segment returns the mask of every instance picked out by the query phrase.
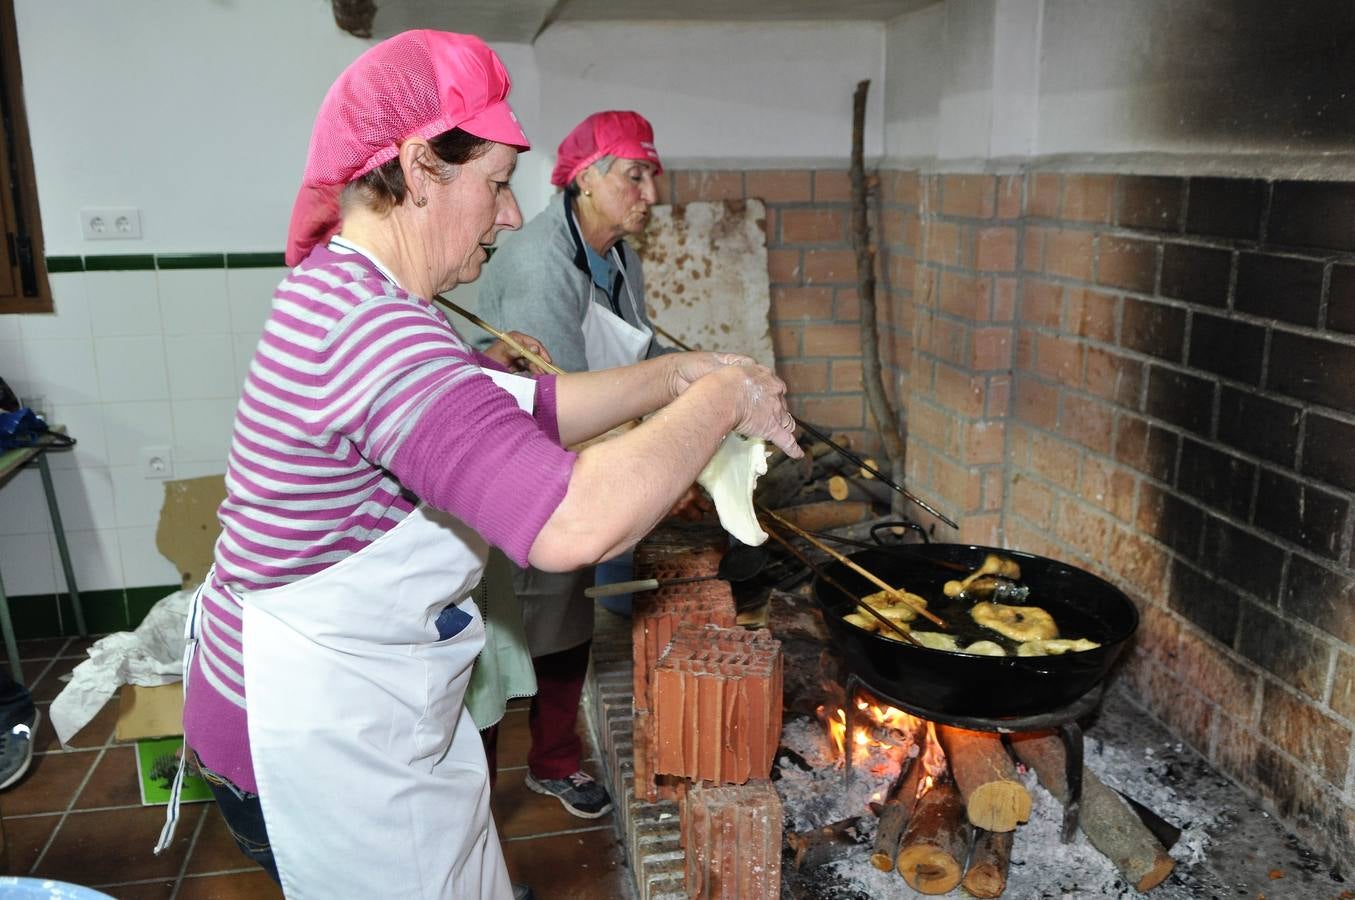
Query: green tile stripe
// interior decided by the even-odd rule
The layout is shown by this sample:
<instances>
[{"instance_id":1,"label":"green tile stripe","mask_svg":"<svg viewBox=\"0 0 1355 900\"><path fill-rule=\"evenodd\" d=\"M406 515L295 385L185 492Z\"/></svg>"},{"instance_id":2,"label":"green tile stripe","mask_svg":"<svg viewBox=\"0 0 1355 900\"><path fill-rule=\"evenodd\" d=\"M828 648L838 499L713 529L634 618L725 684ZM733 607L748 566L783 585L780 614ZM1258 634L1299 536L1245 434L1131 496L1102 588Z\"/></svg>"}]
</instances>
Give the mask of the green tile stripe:
<instances>
[{"instance_id":1,"label":"green tile stripe","mask_svg":"<svg viewBox=\"0 0 1355 900\"><path fill-rule=\"evenodd\" d=\"M155 269L155 257L151 254L121 254L111 255L84 256L85 271L108 271L151 270Z\"/></svg>"},{"instance_id":2,"label":"green tile stripe","mask_svg":"<svg viewBox=\"0 0 1355 900\"><path fill-rule=\"evenodd\" d=\"M221 269L226 267L226 255L222 253L209 254L205 253L184 253L182 254L159 254L155 256L157 269L164 270L199 269Z\"/></svg>"},{"instance_id":3,"label":"green tile stripe","mask_svg":"<svg viewBox=\"0 0 1355 900\"><path fill-rule=\"evenodd\" d=\"M89 634L103 634L134 629L144 618L151 607L163 597L180 589L179 585L80 591L81 604ZM69 594L63 593L11 596L9 602L16 638L22 640L68 636L75 635L74 615Z\"/></svg>"},{"instance_id":4,"label":"green tile stripe","mask_svg":"<svg viewBox=\"0 0 1355 900\"><path fill-rule=\"evenodd\" d=\"M47 256L46 261L46 266L49 274L77 272L85 271L82 256Z\"/></svg>"},{"instance_id":5,"label":"green tile stripe","mask_svg":"<svg viewBox=\"0 0 1355 900\"><path fill-rule=\"evenodd\" d=\"M90 271L196 270L231 268L236 269L286 267L284 253L258 252L226 253L195 253L127 254L49 256L45 258L48 274Z\"/></svg>"},{"instance_id":6,"label":"green tile stripe","mask_svg":"<svg viewBox=\"0 0 1355 900\"><path fill-rule=\"evenodd\" d=\"M226 268L247 268L286 267L284 253L226 253Z\"/></svg>"}]
</instances>

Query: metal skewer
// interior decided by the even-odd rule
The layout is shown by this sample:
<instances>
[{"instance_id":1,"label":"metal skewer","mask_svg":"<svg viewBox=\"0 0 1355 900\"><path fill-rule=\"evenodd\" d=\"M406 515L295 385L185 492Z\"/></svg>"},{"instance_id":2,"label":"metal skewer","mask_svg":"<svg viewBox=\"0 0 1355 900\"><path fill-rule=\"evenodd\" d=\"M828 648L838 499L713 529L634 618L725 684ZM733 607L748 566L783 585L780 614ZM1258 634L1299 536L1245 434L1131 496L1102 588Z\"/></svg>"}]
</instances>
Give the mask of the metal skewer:
<instances>
[{"instance_id":1,"label":"metal skewer","mask_svg":"<svg viewBox=\"0 0 1355 900\"><path fill-rule=\"evenodd\" d=\"M908 599L904 593L886 583L878 577L837 551L831 548L783 517L758 503L757 509L775 520L789 530L809 542L821 551L826 553L839 561L897 599L908 604L922 616L942 628L948 628L947 623L923 606L919 606Z\"/></svg>"},{"instance_id":2,"label":"metal skewer","mask_svg":"<svg viewBox=\"0 0 1355 900\"><path fill-rule=\"evenodd\" d=\"M906 489L894 482L862 458L843 446L815 427L797 419L797 424L806 432L828 445L848 459L912 502L952 528L959 529L958 524Z\"/></svg>"},{"instance_id":3,"label":"metal skewer","mask_svg":"<svg viewBox=\"0 0 1355 900\"><path fill-rule=\"evenodd\" d=\"M856 602L856 607L864 610L892 630L907 642L916 646L924 646L895 622L861 600L825 572L819 566L765 522L761 525L769 536L783 546L812 571L821 580Z\"/></svg>"},{"instance_id":4,"label":"metal skewer","mask_svg":"<svg viewBox=\"0 0 1355 900\"><path fill-rule=\"evenodd\" d=\"M466 319L509 346L512 350L549 373L559 375L566 374L563 370L549 362L524 346L510 335L495 328L476 315L440 295L436 295L434 299L442 306Z\"/></svg>"}]
</instances>

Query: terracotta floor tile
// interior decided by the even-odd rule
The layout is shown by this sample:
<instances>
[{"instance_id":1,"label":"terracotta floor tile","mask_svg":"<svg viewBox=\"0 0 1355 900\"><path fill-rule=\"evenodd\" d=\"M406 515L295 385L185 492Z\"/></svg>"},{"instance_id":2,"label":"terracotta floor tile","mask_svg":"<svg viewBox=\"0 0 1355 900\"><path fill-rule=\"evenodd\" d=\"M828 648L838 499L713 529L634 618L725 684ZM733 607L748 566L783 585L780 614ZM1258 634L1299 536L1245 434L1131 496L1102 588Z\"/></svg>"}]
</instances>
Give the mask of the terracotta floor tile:
<instances>
[{"instance_id":1,"label":"terracotta floor tile","mask_svg":"<svg viewBox=\"0 0 1355 900\"><path fill-rule=\"evenodd\" d=\"M145 807L70 813L61 825L51 846L33 874L94 886L175 877L180 870L202 811L199 805L183 808L173 844L161 856L155 856L152 850L164 823L165 811L163 807Z\"/></svg>"},{"instance_id":2,"label":"terracotta floor tile","mask_svg":"<svg viewBox=\"0 0 1355 900\"><path fill-rule=\"evenodd\" d=\"M154 881L101 887L100 891L120 900L169 900L173 895L175 884L174 880L168 879Z\"/></svg>"},{"instance_id":3,"label":"terracotta floor tile","mask_svg":"<svg viewBox=\"0 0 1355 900\"><path fill-rule=\"evenodd\" d=\"M67 684L60 677L67 674L81 661L73 658L41 660L30 663L25 660L24 667L25 678L30 680L28 686L34 702L45 702L53 700Z\"/></svg>"},{"instance_id":4,"label":"terracotta floor tile","mask_svg":"<svg viewBox=\"0 0 1355 900\"><path fill-rule=\"evenodd\" d=\"M75 637L69 638L67 643L62 647L56 655L63 657L75 657L81 660L88 658L87 650L98 640L107 635L91 635L86 637Z\"/></svg>"},{"instance_id":5,"label":"terracotta floor tile","mask_svg":"<svg viewBox=\"0 0 1355 900\"><path fill-rule=\"evenodd\" d=\"M25 675L30 667L26 664L31 660L43 660L57 656L67 644L70 639L63 637L57 638L43 638L24 640L18 642L20 660L25 663Z\"/></svg>"},{"instance_id":6,"label":"terracotta floor tile","mask_svg":"<svg viewBox=\"0 0 1355 900\"><path fill-rule=\"evenodd\" d=\"M251 871L217 875L184 877L176 900L269 900L283 896L279 887L258 867Z\"/></svg>"},{"instance_id":7,"label":"terracotta floor tile","mask_svg":"<svg viewBox=\"0 0 1355 900\"><path fill-rule=\"evenodd\" d=\"M492 808L501 837L506 839L612 824L612 814L597 819L589 820L577 818L566 811L557 799L533 792L525 786L525 769L501 771L491 798Z\"/></svg>"},{"instance_id":8,"label":"terracotta floor tile","mask_svg":"<svg viewBox=\"0 0 1355 900\"><path fill-rule=\"evenodd\" d=\"M59 814L12 818L6 818L3 825L9 874L22 876L28 874L60 820Z\"/></svg>"},{"instance_id":9,"label":"terracotta floor tile","mask_svg":"<svg viewBox=\"0 0 1355 900\"><path fill-rule=\"evenodd\" d=\"M71 738L70 745L77 748L100 747L108 743L114 731L120 710L119 696L116 692L99 712L78 732Z\"/></svg>"},{"instance_id":10,"label":"terracotta floor tile","mask_svg":"<svg viewBox=\"0 0 1355 900\"><path fill-rule=\"evenodd\" d=\"M499 725L498 746L498 759L500 768L526 765L527 756L530 746L530 734L527 707L516 709L508 709Z\"/></svg>"},{"instance_id":11,"label":"terracotta floor tile","mask_svg":"<svg viewBox=\"0 0 1355 900\"><path fill-rule=\"evenodd\" d=\"M34 753L40 753L60 749L54 729L51 724L49 708L51 703L39 703L34 705L40 714L40 721L34 737Z\"/></svg>"},{"instance_id":12,"label":"terracotta floor tile","mask_svg":"<svg viewBox=\"0 0 1355 900\"><path fill-rule=\"evenodd\" d=\"M531 885L538 900L616 900L633 896L630 872L624 862L624 851L613 829L609 826L592 831L508 841L503 844L511 880Z\"/></svg>"},{"instance_id":13,"label":"terracotta floor tile","mask_svg":"<svg viewBox=\"0 0 1355 900\"><path fill-rule=\"evenodd\" d=\"M118 745L105 749L86 784L76 799L74 809L87 809L108 807L141 806L135 747Z\"/></svg>"},{"instance_id":14,"label":"terracotta floor tile","mask_svg":"<svg viewBox=\"0 0 1355 900\"><path fill-rule=\"evenodd\" d=\"M94 765L98 755L97 751L47 753L35 755L30 768L23 779L0 796L0 811L7 816L65 811L87 773Z\"/></svg>"},{"instance_id":15,"label":"terracotta floor tile","mask_svg":"<svg viewBox=\"0 0 1355 900\"><path fill-rule=\"evenodd\" d=\"M255 869L258 865L244 855L237 847L215 803L204 804L206 810L202 826L185 870L185 874L219 873L240 869Z\"/></svg>"}]
</instances>

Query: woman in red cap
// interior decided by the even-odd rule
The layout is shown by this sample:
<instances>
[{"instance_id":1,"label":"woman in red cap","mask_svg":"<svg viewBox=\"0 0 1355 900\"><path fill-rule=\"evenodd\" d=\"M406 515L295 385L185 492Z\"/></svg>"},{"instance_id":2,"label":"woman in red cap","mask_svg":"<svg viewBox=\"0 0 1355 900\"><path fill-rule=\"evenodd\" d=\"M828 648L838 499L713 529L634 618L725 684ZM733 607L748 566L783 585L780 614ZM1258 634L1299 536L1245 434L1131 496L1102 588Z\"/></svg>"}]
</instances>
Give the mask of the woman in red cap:
<instances>
[{"instance_id":1,"label":"woman in red cap","mask_svg":"<svg viewBox=\"0 0 1355 900\"><path fill-rule=\"evenodd\" d=\"M634 111L595 112L580 123L560 143L551 180L562 192L497 253L481 282L478 300L480 313L488 322L510 322L539 339L550 350L554 362L566 371L590 371L627 365L668 352L657 343L647 317L642 262L624 238L644 232L657 194L655 179L662 171L649 121ZM568 812L581 818L599 818L613 807L606 789L582 767L583 745L575 726L589 659L593 621L593 601L582 593L595 579L590 571L557 573L527 568L516 571L514 583L521 605L538 689L529 709L531 738L526 785L536 792L556 797ZM496 739L493 729L486 731L486 748L493 768Z\"/></svg>"},{"instance_id":2,"label":"woman in red cap","mask_svg":"<svg viewBox=\"0 0 1355 900\"><path fill-rule=\"evenodd\" d=\"M498 57L478 38L432 31L403 33L366 51L336 80L319 111L287 246L292 272L279 284L237 408L213 568L192 604L185 668L184 734L238 843L279 881L287 897L511 898L512 892L489 811L485 756L462 696L485 631L471 595L492 544L517 563L557 572L592 564L631 545L662 516L731 429L769 439L798 456L779 380L744 357L680 353L603 375L524 378L505 372L503 348L488 356L471 350L429 300L477 276L498 233L522 223L508 180L527 141L506 101L510 80ZM644 426L576 454L563 448L659 408Z\"/></svg>"}]
</instances>

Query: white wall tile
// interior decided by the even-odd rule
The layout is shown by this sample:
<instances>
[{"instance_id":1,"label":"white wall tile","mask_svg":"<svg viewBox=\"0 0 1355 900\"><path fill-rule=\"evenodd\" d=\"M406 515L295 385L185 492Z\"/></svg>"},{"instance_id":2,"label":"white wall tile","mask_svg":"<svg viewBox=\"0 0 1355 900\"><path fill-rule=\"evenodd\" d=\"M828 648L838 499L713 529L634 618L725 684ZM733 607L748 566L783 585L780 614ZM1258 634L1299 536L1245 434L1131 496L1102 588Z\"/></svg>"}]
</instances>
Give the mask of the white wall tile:
<instances>
[{"instance_id":1,"label":"white wall tile","mask_svg":"<svg viewBox=\"0 0 1355 900\"><path fill-rule=\"evenodd\" d=\"M54 470L82 467L108 466L108 458L104 427L104 406L92 403L65 403L58 405L49 403L48 422L66 426L68 433L76 439L76 445L70 450L53 451L46 454L50 467Z\"/></svg>"},{"instance_id":2,"label":"white wall tile","mask_svg":"<svg viewBox=\"0 0 1355 900\"><path fill-rule=\"evenodd\" d=\"M136 587L179 584L181 576L176 567L160 554L155 544L155 527L137 527L117 529L124 585L129 588Z\"/></svg>"},{"instance_id":3,"label":"white wall tile","mask_svg":"<svg viewBox=\"0 0 1355 900\"><path fill-rule=\"evenodd\" d=\"M135 337L101 337L95 340L95 353L99 378L100 397L107 402L162 400L169 397L163 337L157 336Z\"/></svg>"},{"instance_id":4,"label":"white wall tile","mask_svg":"<svg viewBox=\"0 0 1355 900\"><path fill-rule=\"evenodd\" d=\"M0 535L45 534L51 530L44 492L39 472L34 468L21 470L0 489Z\"/></svg>"},{"instance_id":5,"label":"white wall tile","mask_svg":"<svg viewBox=\"0 0 1355 900\"><path fill-rule=\"evenodd\" d=\"M86 273L81 272L51 274L49 280L53 296L54 312L49 314L28 314L18 317L20 331L25 340L40 340L82 338L89 339L93 334L86 290Z\"/></svg>"},{"instance_id":6,"label":"white wall tile","mask_svg":"<svg viewBox=\"0 0 1355 900\"><path fill-rule=\"evenodd\" d=\"M231 334L201 334L164 338L171 400L184 400L208 398L239 398L241 382L236 378L233 342Z\"/></svg>"},{"instance_id":7,"label":"white wall tile","mask_svg":"<svg viewBox=\"0 0 1355 900\"><path fill-rule=\"evenodd\" d=\"M116 512L111 477L107 468L71 469L53 473L53 483L64 531L68 532L116 527Z\"/></svg>"},{"instance_id":8,"label":"white wall tile","mask_svg":"<svg viewBox=\"0 0 1355 900\"><path fill-rule=\"evenodd\" d=\"M258 268L254 269L227 269L227 278L232 330L237 333L259 335L270 311L272 296L277 286L290 270L283 268Z\"/></svg>"},{"instance_id":9,"label":"white wall tile","mask_svg":"<svg viewBox=\"0 0 1355 900\"><path fill-rule=\"evenodd\" d=\"M104 405L105 417L105 432L107 441L109 466L139 465L143 462L141 448L149 446L172 446L174 441L173 422L170 404L167 400L139 402L111 402Z\"/></svg>"},{"instance_id":10,"label":"white wall tile","mask_svg":"<svg viewBox=\"0 0 1355 900\"><path fill-rule=\"evenodd\" d=\"M225 466L224 461L215 460L211 461L182 461L176 460L175 467L175 479L190 479L209 476L224 476Z\"/></svg>"},{"instance_id":11,"label":"white wall tile","mask_svg":"<svg viewBox=\"0 0 1355 900\"><path fill-rule=\"evenodd\" d=\"M17 314L0 315L0 342L19 340L21 336L20 325L21 316Z\"/></svg>"},{"instance_id":12,"label":"white wall tile","mask_svg":"<svg viewBox=\"0 0 1355 900\"><path fill-rule=\"evenodd\" d=\"M231 331L231 323L226 270L222 269L170 270L158 272L159 301L163 326L165 335L227 333Z\"/></svg>"},{"instance_id":13,"label":"white wall tile","mask_svg":"<svg viewBox=\"0 0 1355 900\"><path fill-rule=\"evenodd\" d=\"M160 314L156 272L152 270L132 271L99 271L86 273L86 288L93 332L96 337L158 335L163 333Z\"/></svg>"},{"instance_id":14,"label":"white wall tile","mask_svg":"<svg viewBox=\"0 0 1355 900\"><path fill-rule=\"evenodd\" d=\"M95 364L94 342L90 337L78 339L25 340L24 354L28 367L29 392L34 395L43 395L52 405L89 403L99 400L99 381Z\"/></svg>"},{"instance_id":15,"label":"white wall tile","mask_svg":"<svg viewBox=\"0 0 1355 900\"><path fill-rule=\"evenodd\" d=\"M242 390L249 371L249 367L262 332L253 334L234 333L233 338L235 366L238 381L237 388Z\"/></svg>"},{"instance_id":16,"label":"white wall tile","mask_svg":"<svg viewBox=\"0 0 1355 900\"><path fill-rule=\"evenodd\" d=\"M85 591L120 589L125 586L117 528L102 528L97 530L67 532L67 541L76 583L78 590ZM56 581L60 590L66 588L64 575L53 537L52 550L56 572Z\"/></svg>"},{"instance_id":17,"label":"white wall tile","mask_svg":"<svg viewBox=\"0 0 1355 900\"><path fill-rule=\"evenodd\" d=\"M0 573L7 596L54 593L57 589L56 566L57 562L54 548L47 534L0 535Z\"/></svg>"},{"instance_id":18,"label":"white wall tile","mask_svg":"<svg viewBox=\"0 0 1355 900\"><path fill-rule=\"evenodd\" d=\"M28 389L28 370L23 342L17 339L11 340L0 338L0 375L16 394L21 394Z\"/></svg>"},{"instance_id":19,"label":"white wall tile","mask_svg":"<svg viewBox=\"0 0 1355 900\"><path fill-rule=\"evenodd\" d=\"M120 466L109 469L114 495L116 511L116 523L118 527L141 527L157 525L164 498L164 480L146 478L142 466ZM175 477L183 477L176 469Z\"/></svg>"},{"instance_id":20,"label":"white wall tile","mask_svg":"<svg viewBox=\"0 0 1355 900\"><path fill-rule=\"evenodd\" d=\"M176 461L193 462L214 462L223 467L229 448L236 404L236 399L206 399L194 401L173 401L172 406L175 439L174 448Z\"/></svg>"}]
</instances>

